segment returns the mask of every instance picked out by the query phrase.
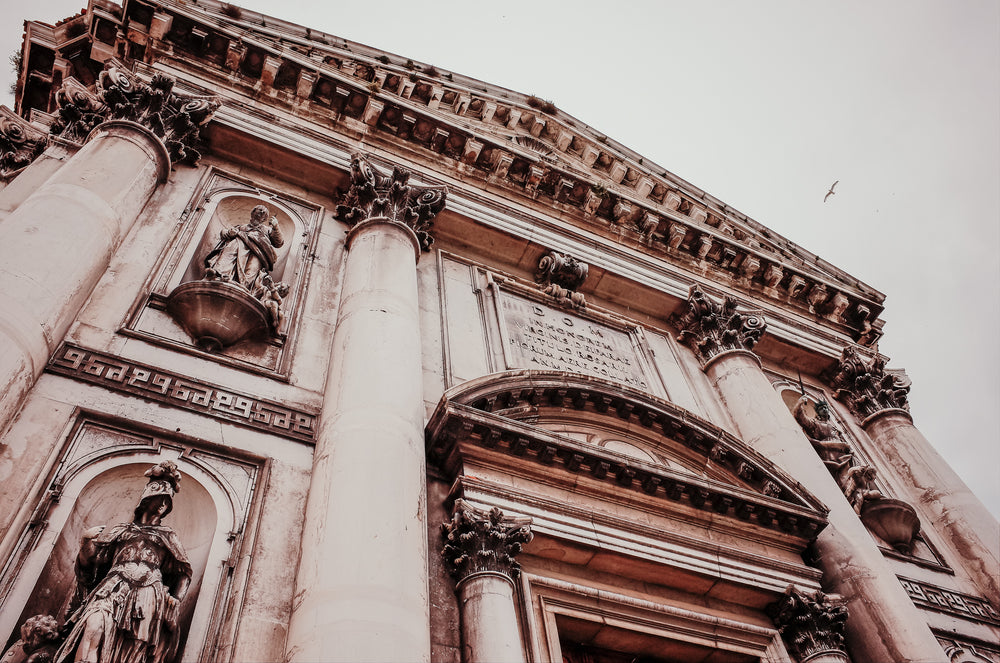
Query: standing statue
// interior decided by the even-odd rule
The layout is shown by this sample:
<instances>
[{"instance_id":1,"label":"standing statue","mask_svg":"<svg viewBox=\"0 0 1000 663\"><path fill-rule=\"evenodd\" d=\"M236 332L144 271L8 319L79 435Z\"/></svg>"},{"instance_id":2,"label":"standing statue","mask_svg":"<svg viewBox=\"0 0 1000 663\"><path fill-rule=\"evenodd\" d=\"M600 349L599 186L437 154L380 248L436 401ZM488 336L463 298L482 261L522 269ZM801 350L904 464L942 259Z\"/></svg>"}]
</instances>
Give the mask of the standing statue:
<instances>
[{"instance_id":1,"label":"standing statue","mask_svg":"<svg viewBox=\"0 0 1000 663\"><path fill-rule=\"evenodd\" d=\"M206 279L231 281L245 287L252 293L260 288L259 279L272 270L277 258L276 248L280 248L284 243L276 217L270 215L270 210L264 205L257 205L251 211L249 223L221 230L219 241L205 259Z\"/></svg>"},{"instance_id":2,"label":"standing statue","mask_svg":"<svg viewBox=\"0 0 1000 663\"><path fill-rule=\"evenodd\" d=\"M810 417L806 411L807 398L804 394L794 406L793 415L809 438L812 444L832 475L839 480L842 473L851 463L853 456L850 446L842 439L840 432L830 417L829 405L823 400L818 401L814 406L816 417Z\"/></svg>"},{"instance_id":3,"label":"standing statue","mask_svg":"<svg viewBox=\"0 0 1000 663\"><path fill-rule=\"evenodd\" d=\"M176 534L160 522L172 510L172 497L179 489L180 474L173 462L163 461L145 473L149 480L135 509L133 521L109 527L93 527L84 532L76 562L77 590L69 606L67 624L72 630L54 658L57 663L163 663L173 659L179 642L179 606L188 590L193 571Z\"/></svg>"}]
</instances>

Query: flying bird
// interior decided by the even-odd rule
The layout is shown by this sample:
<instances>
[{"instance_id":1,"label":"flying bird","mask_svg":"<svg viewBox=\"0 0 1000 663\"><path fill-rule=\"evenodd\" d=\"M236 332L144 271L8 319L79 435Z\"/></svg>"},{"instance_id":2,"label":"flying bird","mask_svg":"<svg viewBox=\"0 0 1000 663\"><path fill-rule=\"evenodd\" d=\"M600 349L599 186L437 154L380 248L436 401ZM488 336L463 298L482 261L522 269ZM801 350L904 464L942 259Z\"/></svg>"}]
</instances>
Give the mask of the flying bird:
<instances>
[{"instance_id":1,"label":"flying bird","mask_svg":"<svg viewBox=\"0 0 1000 663\"><path fill-rule=\"evenodd\" d=\"M839 182L839 180L837 180L831 185L829 190L824 197L824 203L826 202L829 197L835 193L834 189Z\"/></svg>"}]
</instances>

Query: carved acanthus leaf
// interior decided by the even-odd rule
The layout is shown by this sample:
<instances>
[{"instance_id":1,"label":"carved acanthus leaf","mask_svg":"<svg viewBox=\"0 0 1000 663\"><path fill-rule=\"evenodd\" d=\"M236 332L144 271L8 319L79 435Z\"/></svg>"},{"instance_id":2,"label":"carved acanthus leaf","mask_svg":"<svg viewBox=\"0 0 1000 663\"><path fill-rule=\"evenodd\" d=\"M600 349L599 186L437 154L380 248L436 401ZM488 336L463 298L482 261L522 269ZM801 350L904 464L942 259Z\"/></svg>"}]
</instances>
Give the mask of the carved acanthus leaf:
<instances>
[{"instance_id":1,"label":"carved acanthus leaf","mask_svg":"<svg viewBox=\"0 0 1000 663\"><path fill-rule=\"evenodd\" d=\"M459 499L455 504L452 520L442 525L443 548L442 553L447 567L457 583L477 573L499 573L513 580L519 575L520 567L515 558L521 551L523 545L531 541L530 519L507 517L496 507L488 511L476 508Z\"/></svg>"},{"instance_id":2,"label":"carved acanthus leaf","mask_svg":"<svg viewBox=\"0 0 1000 663\"><path fill-rule=\"evenodd\" d=\"M200 141L200 128L208 122L219 106L218 98L183 95L173 91L175 79L156 73L147 85L116 61L111 61L101 75L93 92L70 77L55 95L59 107L58 118L51 128L52 133L70 141L81 142L98 125L107 120L118 119L133 121L147 128L163 141L173 164L183 163L194 166L202 154L194 147Z\"/></svg>"},{"instance_id":3,"label":"carved acanthus leaf","mask_svg":"<svg viewBox=\"0 0 1000 663\"><path fill-rule=\"evenodd\" d=\"M819 653L838 652L848 661L844 644L844 627L849 614L841 596L819 592L810 595L790 585L783 598L768 607L768 611L780 633L789 651L796 660L803 661Z\"/></svg>"},{"instance_id":4,"label":"carved acanthus leaf","mask_svg":"<svg viewBox=\"0 0 1000 663\"><path fill-rule=\"evenodd\" d=\"M424 251L429 250L434 238L429 233L434 218L445 206L447 191L446 187L416 187L408 184L409 171L395 166L391 175L384 175L374 168L366 158L359 154L353 154L351 164L351 185L342 202L336 209L335 217L352 227L365 220L376 218L384 218L411 228L416 234Z\"/></svg>"},{"instance_id":5,"label":"carved acanthus leaf","mask_svg":"<svg viewBox=\"0 0 1000 663\"><path fill-rule=\"evenodd\" d=\"M674 318L674 324L680 331L677 339L690 347L704 364L720 353L729 350L741 349L751 351L765 330L766 323L760 311L738 311L736 299L726 295L721 305L714 301L696 286L691 286L686 308L683 314Z\"/></svg>"},{"instance_id":6,"label":"carved acanthus leaf","mask_svg":"<svg viewBox=\"0 0 1000 663\"><path fill-rule=\"evenodd\" d=\"M908 395L910 383L906 376L898 372L885 370L885 360L877 355L867 363L851 345L843 350L841 358L832 375L832 384L836 392L836 397L847 405L858 418L865 419L876 413L890 409L909 410Z\"/></svg>"},{"instance_id":7,"label":"carved acanthus leaf","mask_svg":"<svg viewBox=\"0 0 1000 663\"><path fill-rule=\"evenodd\" d=\"M35 127L5 107L0 105L0 180L8 181L14 177L44 151L47 145L48 137L45 132Z\"/></svg>"},{"instance_id":8,"label":"carved acanthus leaf","mask_svg":"<svg viewBox=\"0 0 1000 663\"><path fill-rule=\"evenodd\" d=\"M545 293L555 298L557 302L567 307L582 309L586 306L584 295L576 291L584 282L588 275L589 265L566 254L551 251L541 258L535 277L536 282L542 286Z\"/></svg>"}]
</instances>

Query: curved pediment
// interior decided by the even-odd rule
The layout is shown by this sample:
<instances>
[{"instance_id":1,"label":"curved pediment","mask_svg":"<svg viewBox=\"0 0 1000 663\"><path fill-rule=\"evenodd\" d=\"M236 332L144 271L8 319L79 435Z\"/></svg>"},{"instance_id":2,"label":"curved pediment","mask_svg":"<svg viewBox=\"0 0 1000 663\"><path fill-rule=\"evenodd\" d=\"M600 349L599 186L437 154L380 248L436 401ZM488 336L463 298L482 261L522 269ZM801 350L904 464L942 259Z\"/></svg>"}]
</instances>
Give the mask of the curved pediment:
<instances>
[{"instance_id":1,"label":"curved pediment","mask_svg":"<svg viewBox=\"0 0 1000 663\"><path fill-rule=\"evenodd\" d=\"M693 413L661 399L598 378L569 373L519 370L494 374L464 383L446 392L427 425L427 448L430 461L447 468L459 443L469 442L546 465L556 471L583 473L624 490L637 491L712 512L812 539L825 525L826 508L801 485L733 435Z\"/></svg>"}]
</instances>

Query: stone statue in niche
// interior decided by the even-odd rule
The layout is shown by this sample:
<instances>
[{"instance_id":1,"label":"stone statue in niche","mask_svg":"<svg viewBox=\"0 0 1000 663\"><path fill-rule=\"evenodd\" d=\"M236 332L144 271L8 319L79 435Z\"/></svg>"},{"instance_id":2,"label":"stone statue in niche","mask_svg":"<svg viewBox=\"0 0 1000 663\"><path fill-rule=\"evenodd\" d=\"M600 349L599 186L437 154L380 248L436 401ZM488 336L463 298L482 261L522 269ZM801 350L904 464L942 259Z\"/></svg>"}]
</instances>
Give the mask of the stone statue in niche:
<instances>
[{"instance_id":1,"label":"stone statue in niche","mask_svg":"<svg viewBox=\"0 0 1000 663\"><path fill-rule=\"evenodd\" d=\"M284 241L276 219L265 205L256 205L251 212L249 223L221 230L219 241L205 259L205 278L209 280L220 279L240 284L253 293L261 289L260 280L272 270L277 258L276 249L284 245Z\"/></svg>"},{"instance_id":2,"label":"stone statue in niche","mask_svg":"<svg viewBox=\"0 0 1000 663\"><path fill-rule=\"evenodd\" d=\"M167 310L204 350L217 351L247 339L272 337L277 335L284 319L283 303L291 287L287 283L273 280L271 272L277 261L277 249L283 246L284 241L277 219L266 206L261 204L252 209L248 223L224 229L220 233L218 241L205 258L203 279L181 284L168 296Z\"/></svg>"},{"instance_id":3,"label":"stone statue in niche","mask_svg":"<svg viewBox=\"0 0 1000 663\"><path fill-rule=\"evenodd\" d=\"M180 474L173 462L163 461L145 473L149 480L135 509L132 522L106 527L94 527L84 531L75 567L77 587L67 612L67 637L54 657L55 663L163 663L173 659L180 639L179 626L180 605L186 595L193 570L175 532L160 521L171 512L173 496L179 491Z\"/></svg>"},{"instance_id":4,"label":"stone statue in niche","mask_svg":"<svg viewBox=\"0 0 1000 663\"><path fill-rule=\"evenodd\" d=\"M27 619L20 629L20 639L13 644L0 659L0 663L51 663L60 643L59 624L55 618L49 615L37 615Z\"/></svg>"},{"instance_id":5,"label":"stone statue in niche","mask_svg":"<svg viewBox=\"0 0 1000 663\"><path fill-rule=\"evenodd\" d=\"M828 403L823 400L817 401L814 407L816 417L810 417L806 410L809 400L804 394L794 406L793 414L828 469L838 480L852 462L853 454L850 447L843 439L841 433L832 420Z\"/></svg>"}]
</instances>

